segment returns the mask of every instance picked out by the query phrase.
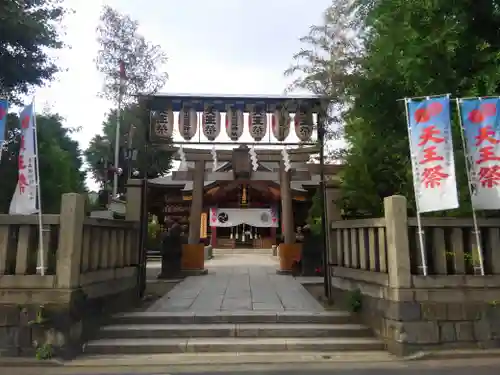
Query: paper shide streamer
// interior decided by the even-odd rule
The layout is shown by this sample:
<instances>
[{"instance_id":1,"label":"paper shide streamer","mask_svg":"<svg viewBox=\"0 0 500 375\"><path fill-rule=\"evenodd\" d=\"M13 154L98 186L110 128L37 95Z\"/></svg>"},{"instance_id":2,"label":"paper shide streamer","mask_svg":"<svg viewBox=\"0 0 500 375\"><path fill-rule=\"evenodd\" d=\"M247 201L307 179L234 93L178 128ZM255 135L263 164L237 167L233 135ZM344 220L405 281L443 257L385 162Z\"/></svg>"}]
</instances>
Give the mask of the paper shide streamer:
<instances>
[{"instance_id":1,"label":"paper shide streamer","mask_svg":"<svg viewBox=\"0 0 500 375\"><path fill-rule=\"evenodd\" d=\"M180 160L180 164L179 169L181 171L186 171L187 169L187 164L186 155L182 147L179 147L178 152Z\"/></svg>"},{"instance_id":2,"label":"paper shide streamer","mask_svg":"<svg viewBox=\"0 0 500 375\"><path fill-rule=\"evenodd\" d=\"M254 147L253 147L249 150L250 160L251 158L252 167L253 171L257 171L258 167L258 161L256 152Z\"/></svg>"},{"instance_id":3,"label":"paper shide streamer","mask_svg":"<svg viewBox=\"0 0 500 375\"><path fill-rule=\"evenodd\" d=\"M217 170L218 166L217 154L216 150L215 145L214 145L211 150L211 154L213 162L212 168L214 172Z\"/></svg>"},{"instance_id":4,"label":"paper shide streamer","mask_svg":"<svg viewBox=\"0 0 500 375\"><path fill-rule=\"evenodd\" d=\"M288 151L287 150L286 148L283 148L281 152L282 158L284 165L284 169L287 173L291 168Z\"/></svg>"}]
</instances>

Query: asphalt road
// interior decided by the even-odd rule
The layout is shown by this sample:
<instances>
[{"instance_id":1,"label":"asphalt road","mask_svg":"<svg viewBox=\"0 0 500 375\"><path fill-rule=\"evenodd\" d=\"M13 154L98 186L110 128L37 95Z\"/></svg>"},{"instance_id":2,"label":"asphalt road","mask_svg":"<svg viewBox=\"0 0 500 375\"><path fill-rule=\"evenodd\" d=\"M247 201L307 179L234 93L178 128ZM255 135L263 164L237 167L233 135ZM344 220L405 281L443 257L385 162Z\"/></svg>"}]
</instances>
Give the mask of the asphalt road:
<instances>
[{"instance_id":1,"label":"asphalt road","mask_svg":"<svg viewBox=\"0 0 500 375\"><path fill-rule=\"evenodd\" d=\"M400 361L380 363L345 363L339 362L318 364L310 363L290 364L284 368L283 364L271 366L267 365L260 365L202 366L187 366L183 367L159 366L152 368L148 366L139 367L131 366L100 368L56 367L20 368L5 368L0 373L22 375L138 375L401 375L500 375L500 359L486 358L470 358L458 360L406 361Z\"/></svg>"}]
</instances>

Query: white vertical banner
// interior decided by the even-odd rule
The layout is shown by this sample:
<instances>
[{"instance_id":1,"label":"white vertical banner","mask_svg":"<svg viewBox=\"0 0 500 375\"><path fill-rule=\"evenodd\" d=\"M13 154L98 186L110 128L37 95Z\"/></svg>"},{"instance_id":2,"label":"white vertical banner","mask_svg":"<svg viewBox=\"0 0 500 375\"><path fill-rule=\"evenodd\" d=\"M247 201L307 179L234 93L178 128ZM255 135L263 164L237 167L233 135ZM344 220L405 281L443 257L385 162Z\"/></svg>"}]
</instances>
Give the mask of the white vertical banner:
<instances>
[{"instance_id":1,"label":"white vertical banner","mask_svg":"<svg viewBox=\"0 0 500 375\"><path fill-rule=\"evenodd\" d=\"M473 209L480 210L495 210L500 209L500 117L499 113L500 107L500 98L475 98L473 99L459 99L460 116L461 120L463 134L465 141L465 151L469 168L469 175L471 190L471 199Z\"/></svg>"},{"instance_id":2,"label":"white vertical banner","mask_svg":"<svg viewBox=\"0 0 500 375\"><path fill-rule=\"evenodd\" d=\"M427 98L423 100L407 99L408 122L409 138L417 211L421 213L459 208L456 180L450 118L450 100L448 96Z\"/></svg>"},{"instance_id":3,"label":"white vertical banner","mask_svg":"<svg viewBox=\"0 0 500 375\"><path fill-rule=\"evenodd\" d=\"M30 215L38 212L37 205L37 194L36 157L36 150L35 135L33 103L24 108L20 115L20 128L21 132L20 139L20 148L18 160L18 179L17 186L10 204L9 214L14 215Z\"/></svg>"}]
</instances>

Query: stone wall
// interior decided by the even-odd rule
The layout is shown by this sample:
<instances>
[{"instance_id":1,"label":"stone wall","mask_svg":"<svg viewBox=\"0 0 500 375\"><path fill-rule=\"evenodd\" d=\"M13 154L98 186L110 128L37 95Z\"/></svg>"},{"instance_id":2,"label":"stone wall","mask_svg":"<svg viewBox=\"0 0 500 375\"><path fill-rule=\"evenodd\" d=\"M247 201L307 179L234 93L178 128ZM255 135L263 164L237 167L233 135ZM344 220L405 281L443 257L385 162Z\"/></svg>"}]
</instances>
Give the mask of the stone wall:
<instances>
[{"instance_id":1,"label":"stone wall","mask_svg":"<svg viewBox=\"0 0 500 375\"><path fill-rule=\"evenodd\" d=\"M455 290L450 288L439 288L425 289L415 288L399 291L383 285L352 279L333 277L332 297L336 305L345 309L350 309L350 299L354 290L361 291L361 311L356 314L362 322L372 328L376 335L384 340L390 353L403 356L420 351L459 348L483 348L500 347L500 306L490 297L495 294L500 296L500 278L498 288L479 289L475 287L467 287L458 283ZM472 276L470 284L481 284L480 276Z\"/></svg>"},{"instance_id":2,"label":"stone wall","mask_svg":"<svg viewBox=\"0 0 500 375\"><path fill-rule=\"evenodd\" d=\"M36 216L18 216L0 215L0 355L39 356L45 358L49 356L70 357L82 351L86 342L111 313L134 307L140 300L139 266L138 251L138 210L129 209L127 214L129 220L92 219L85 216L85 197L78 194L65 194L62 198L60 215L43 215L42 223L51 229L43 232L44 251L41 250L37 240L38 230Z\"/></svg>"},{"instance_id":3,"label":"stone wall","mask_svg":"<svg viewBox=\"0 0 500 375\"><path fill-rule=\"evenodd\" d=\"M473 225L462 219L427 219L424 223L433 231L430 241L426 242L429 275L422 276L421 259L416 251L415 237L409 237L413 224L406 216L406 198L399 196L384 199L385 218L332 222L334 250L336 266L332 267L332 297L335 305L347 309L351 309L353 295L358 294L362 306L357 315L362 322L371 327L377 336L384 340L389 351L397 355L407 355L420 351L459 348L483 348L500 347L500 265L498 256L499 230L497 220L479 222L482 228L486 228L485 265L490 274L484 276L477 274L477 267L463 267L465 263L474 256L464 257L464 253L474 247L468 242L471 238L460 234ZM454 254L454 259L448 260L449 253ZM451 235L451 240L445 240L445 235Z\"/></svg>"},{"instance_id":4,"label":"stone wall","mask_svg":"<svg viewBox=\"0 0 500 375\"><path fill-rule=\"evenodd\" d=\"M58 296L54 295L47 303L0 304L0 356L36 356L38 351L43 357L42 349L37 349L45 345L53 357L70 358L84 351L84 343L89 340L112 313L131 308L138 301L138 292L134 282L134 286L119 292L98 297L90 298L81 288L70 292L61 291Z\"/></svg>"}]
</instances>

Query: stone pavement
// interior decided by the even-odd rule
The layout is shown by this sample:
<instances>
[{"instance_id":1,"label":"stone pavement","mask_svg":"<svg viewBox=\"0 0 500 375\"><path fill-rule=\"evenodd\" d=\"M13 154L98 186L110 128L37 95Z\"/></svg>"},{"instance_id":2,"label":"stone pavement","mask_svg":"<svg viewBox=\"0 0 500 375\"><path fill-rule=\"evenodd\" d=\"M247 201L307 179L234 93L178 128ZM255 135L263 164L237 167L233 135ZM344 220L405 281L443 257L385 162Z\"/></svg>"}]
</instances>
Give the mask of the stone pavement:
<instances>
[{"instance_id":1,"label":"stone pavement","mask_svg":"<svg viewBox=\"0 0 500 375\"><path fill-rule=\"evenodd\" d=\"M314 299L294 277L287 275L276 275L277 262L272 256L260 254L227 254L206 262L206 266L209 271L208 275L188 277L171 290L168 294L157 301L147 310L151 312L202 312L206 313L215 312L257 312L304 311L314 312L324 310L322 306Z\"/></svg>"}]
</instances>

